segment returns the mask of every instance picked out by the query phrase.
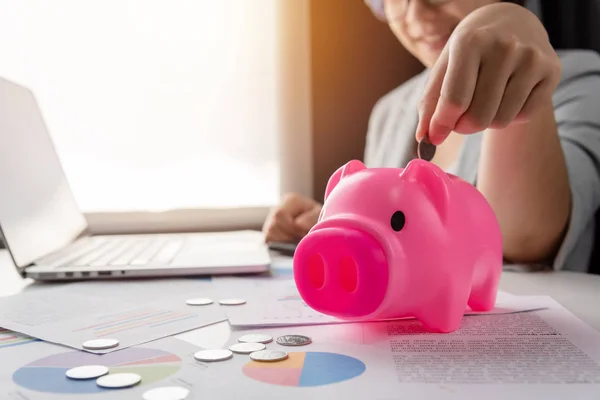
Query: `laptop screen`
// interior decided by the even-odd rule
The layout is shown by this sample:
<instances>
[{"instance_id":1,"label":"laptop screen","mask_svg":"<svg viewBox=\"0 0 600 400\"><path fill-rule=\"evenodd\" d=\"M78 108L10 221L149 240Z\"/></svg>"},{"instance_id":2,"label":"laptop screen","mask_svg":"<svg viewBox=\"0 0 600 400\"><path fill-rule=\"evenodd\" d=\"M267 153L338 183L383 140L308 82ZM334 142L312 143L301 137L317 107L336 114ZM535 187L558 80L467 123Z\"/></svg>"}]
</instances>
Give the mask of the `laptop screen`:
<instances>
[{"instance_id":1,"label":"laptop screen","mask_svg":"<svg viewBox=\"0 0 600 400\"><path fill-rule=\"evenodd\" d=\"M79 210L71 191L35 98L31 91L24 87L0 78L0 231L17 267L26 267L40 258L58 250L69 244L88 228L85 218Z\"/></svg>"}]
</instances>

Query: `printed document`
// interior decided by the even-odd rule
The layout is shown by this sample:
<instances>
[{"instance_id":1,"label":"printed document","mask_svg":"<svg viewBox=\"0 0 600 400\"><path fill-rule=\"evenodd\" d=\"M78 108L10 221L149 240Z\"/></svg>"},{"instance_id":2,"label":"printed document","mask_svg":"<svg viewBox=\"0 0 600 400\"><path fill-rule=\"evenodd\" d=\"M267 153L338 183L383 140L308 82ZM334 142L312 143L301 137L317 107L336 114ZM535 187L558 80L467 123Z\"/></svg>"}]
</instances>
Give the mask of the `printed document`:
<instances>
[{"instance_id":1,"label":"printed document","mask_svg":"<svg viewBox=\"0 0 600 400\"><path fill-rule=\"evenodd\" d=\"M30 288L19 294L10 297L0 298L0 327L8 329L54 343L80 349L85 341L107 338L116 339L120 342L118 347L105 350L85 350L94 353L107 353L198 328L227 319L222 306L218 306L215 292L211 281L202 279L173 279L168 280L118 281L111 282L95 281L55 285L53 284ZM199 307L188 306L185 300L196 297L215 297L215 304Z\"/></svg>"},{"instance_id":2,"label":"printed document","mask_svg":"<svg viewBox=\"0 0 600 400\"><path fill-rule=\"evenodd\" d=\"M229 333L223 347L237 342L242 335L256 333L271 335L274 340L266 345L268 350L286 351L288 356L285 361L260 363L243 354L234 354L230 359L218 362L197 362L192 355L199 347L174 338L168 338L104 355L92 354L34 340L5 331L11 346L0 346L0 398L10 400L61 399L71 395L84 399L88 393L101 400L141 398L148 389L169 386L180 386L191 390L187 399L211 399L228 400L251 399L271 400L338 399L357 400L361 399L384 400L400 399L497 400L563 399L597 400L600 392L600 333L579 320L550 298L532 297L524 300L544 307L540 310L510 314L478 315L464 319L460 329L450 334L427 333L416 320L239 330ZM68 368L105 363L112 373L133 372L143 376L140 384L128 389L106 390L98 387L94 381L71 381L64 377ZM289 334L301 334L311 338L312 343L298 347L287 347L277 344L277 337Z\"/></svg>"},{"instance_id":3,"label":"printed document","mask_svg":"<svg viewBox=\"0 0 600 400\"><path fill-rule=\"evenodd\" d=\"M55 400L76 399L121 400L142 399L146 392L156 387L171 386L183 387L191 391L186 400L202 399L199 392L203 390L192 377L202 366L193 359L194 352L199 350L196 346L174 338L168 337L153 342L120 351L102 355L79 351L61 346L43 342L31 342L13 347L4 347L0 343L0 400ZM67 378L65 373L70 369L88 365L103 365L109 369L109 374L132 373L140 375L141 382L133 387L117 389L108 389L98 386L95 379L75 380Z\"/></svg>"},{"instance_id":4,"label":"printed document","mask_svg":"<svg viewBox=\"0 0 600 400\"><path fill-rule=\"evenodd\" d=\"M333 324L350 322L320 313L306 305L299 293L293 279L285 276L281 277L276 276L269 278L249 278L221 277L213 279L218 291L226 296L233 296L245 298L247 302L243 307L229 308L225 310L231 325L244 327L259 326L315 325L322 324ZM466 315L509 313L519 312L538 307L530 303L524 303L520 301L521 298L499 291L495 308L487 312L474 312L467 308L465 311Z\"/></svg>"},{"instance_id":5,"label":"printed document","mask_svg":"<svg viewBox=\"0 0 600 400\"><path fill-rule=\"evenodd\" d=\"M415 319L384 322L234 330L227 345L235 343L240 336L250 333L270 334L274 342L267 344L267 349L288 351L288 359L277 363L257 363L242 357L234 357L232 362L210 364L206 370L214 379L203 394L208 398L231 399L253 398L298 400L303 399L362 399L385 400L397 399L500 400L528 400L533 399L556 400L597 400L600 395L600 333L584 323L549 297L531 297L524 301L544 307L540 310L510 314L478 315L464 319L460 329L450 334L427 333ZM298 334L310 337L313 343L300 347L287 347L276 344L277 336Z\"/></svg>"}]
</instances>

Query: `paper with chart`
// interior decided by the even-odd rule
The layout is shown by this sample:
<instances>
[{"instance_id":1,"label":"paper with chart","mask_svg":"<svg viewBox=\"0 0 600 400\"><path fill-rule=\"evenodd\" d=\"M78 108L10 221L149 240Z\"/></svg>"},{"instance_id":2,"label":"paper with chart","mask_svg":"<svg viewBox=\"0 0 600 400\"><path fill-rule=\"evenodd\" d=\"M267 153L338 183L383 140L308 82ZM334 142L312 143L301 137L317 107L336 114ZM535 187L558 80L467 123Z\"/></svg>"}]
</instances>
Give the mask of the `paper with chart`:
<instances>
[{"instance_id":1,"label":"paper with chart","mask_svg":"<svg viewBox=\"0 0 600 400\"><path fill-rule=\"evenodd\" d=\"M223 308L216 304L200 307L193 307L186 305L186 299L193 297L211 297L217 295L210 280L196 279L174 279L168 280L123 281L115 282L86 282L36 287L14 296L0 299L0 326L50 342L81 349L83 342L94 339L111 338L119 340L120 344L117 348L103 350L85 350L97 353L106 353L122 349L222 321L226 319Z\"/></svg>"},{"instance_id":2,"label":"paper with chart","mask_svg":"<svg viewBox=\"0 0 600 400\"><path fill-rule=\"evenodd\" d=\"M31 337L27 335L2 328L0 328L0 349L5 348L18 346L29 343L35 341L40 341L39 339Z\"/></svg>"},{"instance_id":3,"label":"paper with chart","mask_svg":"<svg viewBox=\"0 0 600 400\"><path fill-rule=\"evenodd\" d=\"M273 277L255 278L221 277L214 279L214 284L223 295L242 297L248 301L243 307L226 309L226 314L232 326L273 326L333 324L350 322L320 313L307 306L301 297L291 276L281 272L276 272ZM466 315L487 314L496 314L520 312L540 308L532 304L523 302L521 297L513 296L507 293L499 292L495 308L488 312L474 312L466 309Z\"/></svg>"},{"instance_id":4,"label":"paper with chart","mask_svg":"<svg viewBox=\"0 0 600 400\"><path fill-rule=\"evenodd\" d=\"M427 333L415 319L386 322L267 328L233 331L228 344L235 343L240 336L250 333L270 334L274 339L267 349L288 351L288 359L277 363L257 363L245 357L234 357L231 361L208 365L206 372L214 377L204 394L208 398L231 399L349 399L374 399L527 400L531 399L560 400L568 399L597 400L600 392L600 334L575 317L548 297L532 297L527 300L532 305L542 305L545 309L531 312L494 315L481 315L465 318L459 330L448 334ZM286 334L300 334L312 337L312 343L302 347L286 347L276 344L276 337Z\"/></svg>"},{"instance_id":5,"label":"paper with chart","mask_svg":"<svg viewBox=\"0 0 600 400\"><path fill-rule=\"evenodd\" d=\"M80 399L119 400L142 399L143 393L153 388L165 386L181 386L191 391L187 399L200 399L203 388L199 386L208 384L193 377L205 367L194 360L193 353L200 349L189 343L173 338L164 338L154 342L103 355L93 354L43 342L31 342L10 348L0 345L0 399L5 400L63 400L67 398ZM98 387L94 379L81 381L67 379L65 375L68 369L81 366L101 364L109 368L109 374L124 373L136 373L142 377L140 384L130 388L115 390Z\"/></svg>"},{"instance_id":6,"label":"paper with chart","mask_svg":"<svg viewBox=\"0 0 600 400\"><path fill-rule=\"evenodd\" d=\"M203 363L192 359L198 347L174 338L167 338L107 355L97 355L33 340L14 346L0 346L0 398L8 400L52 400L74 395L79 399L115 400L141 398L142 393L151 388L174 385L189 388L191 400L212 398L226 400L259 398L264 400L337 399L397 399L399 393L405 398L436 398L468 400L532 399L557 400L596 400L600 389L600 333L580 321L550 298L528 298L532 303L545 306L543 310L524 313L474 316L465 319L459 330L448 334L426 333L417 321L407 320L388 322L273 328L232 332L227 344L235 343L242 334L265 333L275 337L292 333L310 336L313 343L303 347L283 347L274 342L267 344L268 349L288 351L288 360L276 363L256 363L246 355L237 355L223 362ZM64 378L67 368L91 364L107 364L112 372L135 372L142 376L141 385L129 389L104 391L90 381L73 382Z\"/></svg>"}]
</instances>

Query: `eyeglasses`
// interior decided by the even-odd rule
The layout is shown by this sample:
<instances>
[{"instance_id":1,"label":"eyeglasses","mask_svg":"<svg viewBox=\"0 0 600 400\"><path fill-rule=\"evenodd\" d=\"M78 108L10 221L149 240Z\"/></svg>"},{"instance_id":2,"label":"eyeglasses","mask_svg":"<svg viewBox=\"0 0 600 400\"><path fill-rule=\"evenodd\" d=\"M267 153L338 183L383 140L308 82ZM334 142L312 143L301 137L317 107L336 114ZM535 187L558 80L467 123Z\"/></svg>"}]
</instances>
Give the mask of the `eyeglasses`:
<instances>
[{"instance_id":1,"label":"eyeglasses","mask_svg":"<svg viewBox=\"0 0 600 400\"><path fill-rule=\"evenodd\" d=\"M364 0L367 5L378 19L384 22L390 22L390 20L395 20L402 19L406 14L410 0ZM448 3L453 0L418 0L421 1L425 1L429 6L434 7L443 5Z\"/></svg>"}]
</instances>

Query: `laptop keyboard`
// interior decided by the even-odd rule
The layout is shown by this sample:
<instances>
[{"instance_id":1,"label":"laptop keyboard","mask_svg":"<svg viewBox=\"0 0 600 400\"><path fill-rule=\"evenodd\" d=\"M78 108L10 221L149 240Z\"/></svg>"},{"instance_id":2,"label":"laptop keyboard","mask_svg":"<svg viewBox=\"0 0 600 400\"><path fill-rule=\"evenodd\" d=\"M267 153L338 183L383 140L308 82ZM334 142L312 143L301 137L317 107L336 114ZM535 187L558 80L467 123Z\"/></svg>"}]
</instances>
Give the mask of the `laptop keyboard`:
<instances>
[{"instance_id":1,"label":"laptop keyboard","mask_svg":"<svg viewBox=\"0 0 600 400\"><path fill-rule=\"evenodd\" d=\"M69 256L58 261L55 266L59 268L72 267L72 266L83 267L128 266L126 265L141 266L152 264L156 264L167 265L174 259L183 247L184 243L184 238L138 238L132 239L117 238L113 239L106 239L101 241L93 240L74 253Z\"/></svg>"}]
</instances>

